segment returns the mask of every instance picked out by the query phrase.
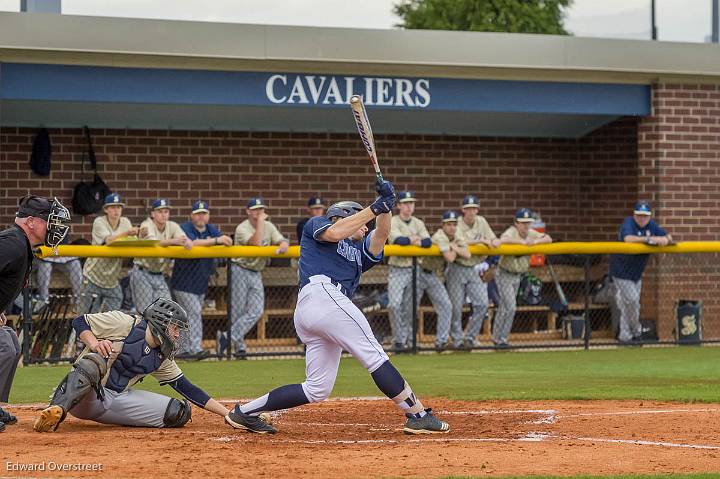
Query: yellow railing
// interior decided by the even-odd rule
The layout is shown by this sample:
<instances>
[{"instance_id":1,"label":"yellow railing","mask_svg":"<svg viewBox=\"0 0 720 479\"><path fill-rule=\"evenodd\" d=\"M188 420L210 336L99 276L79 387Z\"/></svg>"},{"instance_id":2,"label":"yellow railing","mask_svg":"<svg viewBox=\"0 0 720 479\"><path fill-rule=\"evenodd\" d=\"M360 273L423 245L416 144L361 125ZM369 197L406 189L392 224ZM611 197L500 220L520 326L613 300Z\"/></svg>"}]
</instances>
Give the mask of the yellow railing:
<instances>
[{"instance_id":1,"label":"yellow railing","mask_svg":"<svg viewBox=\"0 0 720 479\"><path fill-rule=\"evenodd\" d=\"M285 254L276 255L277 247L231 246L194 247L191 251L179 246L162 247L158 246L132 247L70 245L65 245L58 248L58 256L93 257L160 257L194 259L199 258L266 257L298 258L300 250L299 246L291 246ZM583 254L611 254L615 253L628 254L679 253L709 253L720 252L720 241L701 241L699 242L683 242L664 247L618 242L564 242L534 246L504 245L498 248L489 248L483 245L474 245L470 249L474 255ZM385 256L437 256L441 253L437 247L423 248L411 246L386 245ZM37 256L41 258L53 256L52 249L42 246L37 252Z\"/></svg>"}]
</instances>

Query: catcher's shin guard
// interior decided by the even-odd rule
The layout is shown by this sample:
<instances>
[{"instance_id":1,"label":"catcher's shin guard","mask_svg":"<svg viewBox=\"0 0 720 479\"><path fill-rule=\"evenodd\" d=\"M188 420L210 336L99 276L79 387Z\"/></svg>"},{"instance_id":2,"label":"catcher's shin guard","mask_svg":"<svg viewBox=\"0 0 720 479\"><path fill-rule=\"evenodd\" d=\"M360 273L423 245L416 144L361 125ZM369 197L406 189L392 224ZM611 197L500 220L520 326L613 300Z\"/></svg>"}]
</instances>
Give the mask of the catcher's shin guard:
<instances>
[{"instance_id":1,"label":"catcher's shin guard","mask_svg":"<svg viewBox=\"0 0 720 479\"><path fill-rule=\"evenodd\" d=\"M35 422L34 429L38 432L54 431L65 418L68 411L78 404L89 391L93 388L99 400L104 398L103 388L101 382L107 370L107 365L104 359L97 353L89 353L77 361L73 366L74 370L67 374L56 389L50 402L50 406L41 412L41 416Z\"/></svg>"}]
</instances>

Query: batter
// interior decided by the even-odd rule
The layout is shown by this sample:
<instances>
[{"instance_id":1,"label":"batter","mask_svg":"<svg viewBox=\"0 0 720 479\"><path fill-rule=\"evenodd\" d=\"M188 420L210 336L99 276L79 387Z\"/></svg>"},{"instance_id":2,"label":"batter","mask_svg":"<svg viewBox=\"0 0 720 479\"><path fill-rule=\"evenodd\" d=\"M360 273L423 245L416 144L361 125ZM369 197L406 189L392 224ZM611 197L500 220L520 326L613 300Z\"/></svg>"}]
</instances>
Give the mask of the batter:
<instances>
[{"instance_id":1,"label":"batter","mask_svg":"<svg viewBox=\"0 0 720 479\"><path fill-rule=\"evenodd\" d=\"M397 198L391 182L382 181L377 184L378 197L367 209L352 200L333 204L324 216L311 218L304 227L301 239L301 253L299 262L300 288L294 318L297 334L306 346L306 379L303 383L282 386L244 405L238 404L224 419L232 427L259 433L277 433L276 429L259 416L264 412L286 409L324 400L329 397L335 382L342 352L347 351L364 365L380 390L403 410L407 418L404 428L406 434L445 433L449 431L449 425L435 417L417 398L409 385L394 367L373 334L366 318L350 299L358 286L361 274L381 262L385 243L390 233L391 211ZM367 223L376 217L376 229L368 234Z\"/></svg>"}]
</instances>

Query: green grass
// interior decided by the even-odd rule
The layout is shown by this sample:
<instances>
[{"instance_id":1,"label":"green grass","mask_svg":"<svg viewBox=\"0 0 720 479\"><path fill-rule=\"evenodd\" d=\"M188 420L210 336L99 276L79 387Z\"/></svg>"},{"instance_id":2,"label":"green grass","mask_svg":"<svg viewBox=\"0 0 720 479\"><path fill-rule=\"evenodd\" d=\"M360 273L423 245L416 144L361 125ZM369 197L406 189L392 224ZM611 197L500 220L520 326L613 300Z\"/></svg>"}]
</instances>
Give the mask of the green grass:
<instances>
[{"instance_id":1,"label":"green grass","mask_svg":"<svg viewBox=\"0 0 720 479\"><path fill-rule=\"evenodd\" d=\"M437 355L405 355L392 357L392 361L419 395L466 400L505 399L541 400L554 399L635 399L692 402L720 402L720 347L674 347L669 348L636 348L582 351L514 352L479 354L460 353ZM287 360L235 361L213 361L180 363L188 378L217 398L254 397L282 384L301 382L304 378L304 361L300 359ZM56 366L33 366L18 369L10 399L13 403L46 402L50 393L68 370L68 365ZM366 371L353 359L343 359L333 396L376 396L380 394ZM170 393L170 388L160 388L150 376L140 385L146 389Z\"/></svg>"}]
</instances>

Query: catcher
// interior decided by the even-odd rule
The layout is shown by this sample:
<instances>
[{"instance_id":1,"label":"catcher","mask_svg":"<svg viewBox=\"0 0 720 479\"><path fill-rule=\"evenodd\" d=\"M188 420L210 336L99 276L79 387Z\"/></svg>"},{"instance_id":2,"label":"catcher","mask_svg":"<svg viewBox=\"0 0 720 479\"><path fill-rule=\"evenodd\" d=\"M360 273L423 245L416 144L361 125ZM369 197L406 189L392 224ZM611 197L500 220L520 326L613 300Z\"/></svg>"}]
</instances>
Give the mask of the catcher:
<instances>
[{"instance_id":1,"label":"catcher","mask_svg":"<svg viewBox=\"0 0 720 479\"><path fill-rule=\"evenodd\" d=\"M160 298L148 306L141 315L130 315L117 311L79 316L72 322L77 335L86 346L70 373L66 375L54 392L49 406L43 410L34 425L35 432L55 431L68 413L80 419L92 420L100 423L142 427L175 428L184 426L191 418L191 403L221 416L228 414L226 408L188 380L174 361L174 356L188 332L188 319L185 311L174 301ZM131 388L150 373L163 385L169 385L186 399L180 400L151 392Z\"/></svg>"}]
</instances>

